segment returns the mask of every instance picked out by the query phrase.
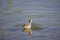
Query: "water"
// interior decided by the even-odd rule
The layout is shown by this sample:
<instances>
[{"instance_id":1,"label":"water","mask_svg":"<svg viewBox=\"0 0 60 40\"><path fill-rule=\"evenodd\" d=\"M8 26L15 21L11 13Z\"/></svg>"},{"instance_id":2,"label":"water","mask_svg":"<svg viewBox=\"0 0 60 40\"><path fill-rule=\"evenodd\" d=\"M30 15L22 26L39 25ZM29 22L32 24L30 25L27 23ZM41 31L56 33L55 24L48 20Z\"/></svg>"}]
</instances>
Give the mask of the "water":
<instances>
[{"instance_id":1,"label":"water","mask_svg":"<svg viewBox=\"0 0 60 40\"><path fill-rule=\"evenodd\" d=\"M7 2L7 0L0 0L0 40L60 40L60 0L12 0L11 2ZM44 25L42 26L46 28L39 30L33 30L33 32L32 36L28 36L30 35L27 33L22 32L22 26L18 27L13 27L18 24L23 24L27 22L31 17L33 21L33 23L38 24Z\"/></svg>"}]
</instances>

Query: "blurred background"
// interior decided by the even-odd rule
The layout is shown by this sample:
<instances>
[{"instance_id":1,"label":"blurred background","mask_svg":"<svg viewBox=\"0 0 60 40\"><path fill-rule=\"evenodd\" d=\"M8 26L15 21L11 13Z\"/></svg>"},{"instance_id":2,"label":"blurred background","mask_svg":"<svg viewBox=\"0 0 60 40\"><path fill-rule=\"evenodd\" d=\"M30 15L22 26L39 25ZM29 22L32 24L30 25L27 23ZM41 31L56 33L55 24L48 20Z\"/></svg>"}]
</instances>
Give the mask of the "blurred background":
<instances>
[{"instance_id":1,"label":"blurred background","mask_svg":"<svg viewBox=\"0 0 60 40\"><path fill-rule=\"evenodd\" d=\"M60 0L0 0L0 40L60 40ZM27 33L22 32L22 25L27 22L29 22L27 21L31 18L32 19L34 24L37 25L36 27L38 27L39 24L39 27L43 27L44 28L40 30L36 29L38 30L33 30L33 32L32 36L28 36L30 35Z\"/></svg>"}]
</instances>

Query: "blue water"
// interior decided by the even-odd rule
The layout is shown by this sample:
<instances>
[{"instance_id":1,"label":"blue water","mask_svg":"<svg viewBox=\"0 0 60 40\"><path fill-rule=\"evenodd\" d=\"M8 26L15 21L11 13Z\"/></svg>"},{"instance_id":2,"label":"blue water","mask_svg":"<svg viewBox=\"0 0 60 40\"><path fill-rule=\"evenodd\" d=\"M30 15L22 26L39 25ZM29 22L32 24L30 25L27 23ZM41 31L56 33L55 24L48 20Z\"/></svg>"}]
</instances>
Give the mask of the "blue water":
<instances>
[{"instance_id":1,"label":"blue water","mask_svg":"<svg viewBox=\"0 0 60 40\"><path fill-rule=\"evenodd\" d=\"M7 0L0 0L0 40L60 40L60 0L12 0L12 3L8 3ZM33 30L33 32L32 36L28 36L30 35L27 33L22 32L22 26L18 27L13 27L19 24L23 24L27 22L28 22L28 21L31 17L33 22L33 23L43 25L43 29L39 30Z\"/></svg>"}]
</instances>

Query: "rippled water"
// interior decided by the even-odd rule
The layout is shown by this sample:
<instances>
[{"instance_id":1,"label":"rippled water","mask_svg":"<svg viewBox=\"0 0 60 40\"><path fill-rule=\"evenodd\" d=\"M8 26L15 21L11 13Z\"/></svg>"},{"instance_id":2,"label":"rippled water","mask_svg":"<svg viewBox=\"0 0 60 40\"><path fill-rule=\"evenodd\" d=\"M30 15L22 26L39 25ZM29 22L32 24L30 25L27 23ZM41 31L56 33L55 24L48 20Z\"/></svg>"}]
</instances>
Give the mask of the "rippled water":
<instances>
[{"instance_id":1,"label":"rippled water","mask_svg":"<svg viewBox=\"0 0 60 40\"><path fill-rule=\"evenodd\" d=\"M60 0L13 0L10 2L9 2L6 0L0 0L0 40L60 40ZM30 35L27 33L22 32L21 29L22 31L22 26L18 27L13 27L18 24L23 24L27 22L28 22L28 21L31 17L33 21L33 23L42 25L44 25L42 26L46 28L39 30L33 30L33 32L32 36L28 36Z\"/></svg>"}]
</instances>

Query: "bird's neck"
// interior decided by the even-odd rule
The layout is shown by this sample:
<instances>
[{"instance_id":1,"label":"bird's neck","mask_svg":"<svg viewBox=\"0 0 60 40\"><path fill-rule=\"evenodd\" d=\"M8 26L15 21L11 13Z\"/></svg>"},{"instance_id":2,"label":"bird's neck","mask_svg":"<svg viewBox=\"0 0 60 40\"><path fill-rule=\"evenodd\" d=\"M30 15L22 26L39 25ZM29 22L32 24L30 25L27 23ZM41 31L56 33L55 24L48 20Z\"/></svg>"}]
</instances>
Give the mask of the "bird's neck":
<instances>
[{"instance_id":1,"label":"bird's neck","mask_svg":"<svg viewBox=\"0 0 60 40\"><path fill-rule=\"evenodd\" d=\"M29 22L29 24L32 24L32 22Z\"/></svg>"}]
</instances>

